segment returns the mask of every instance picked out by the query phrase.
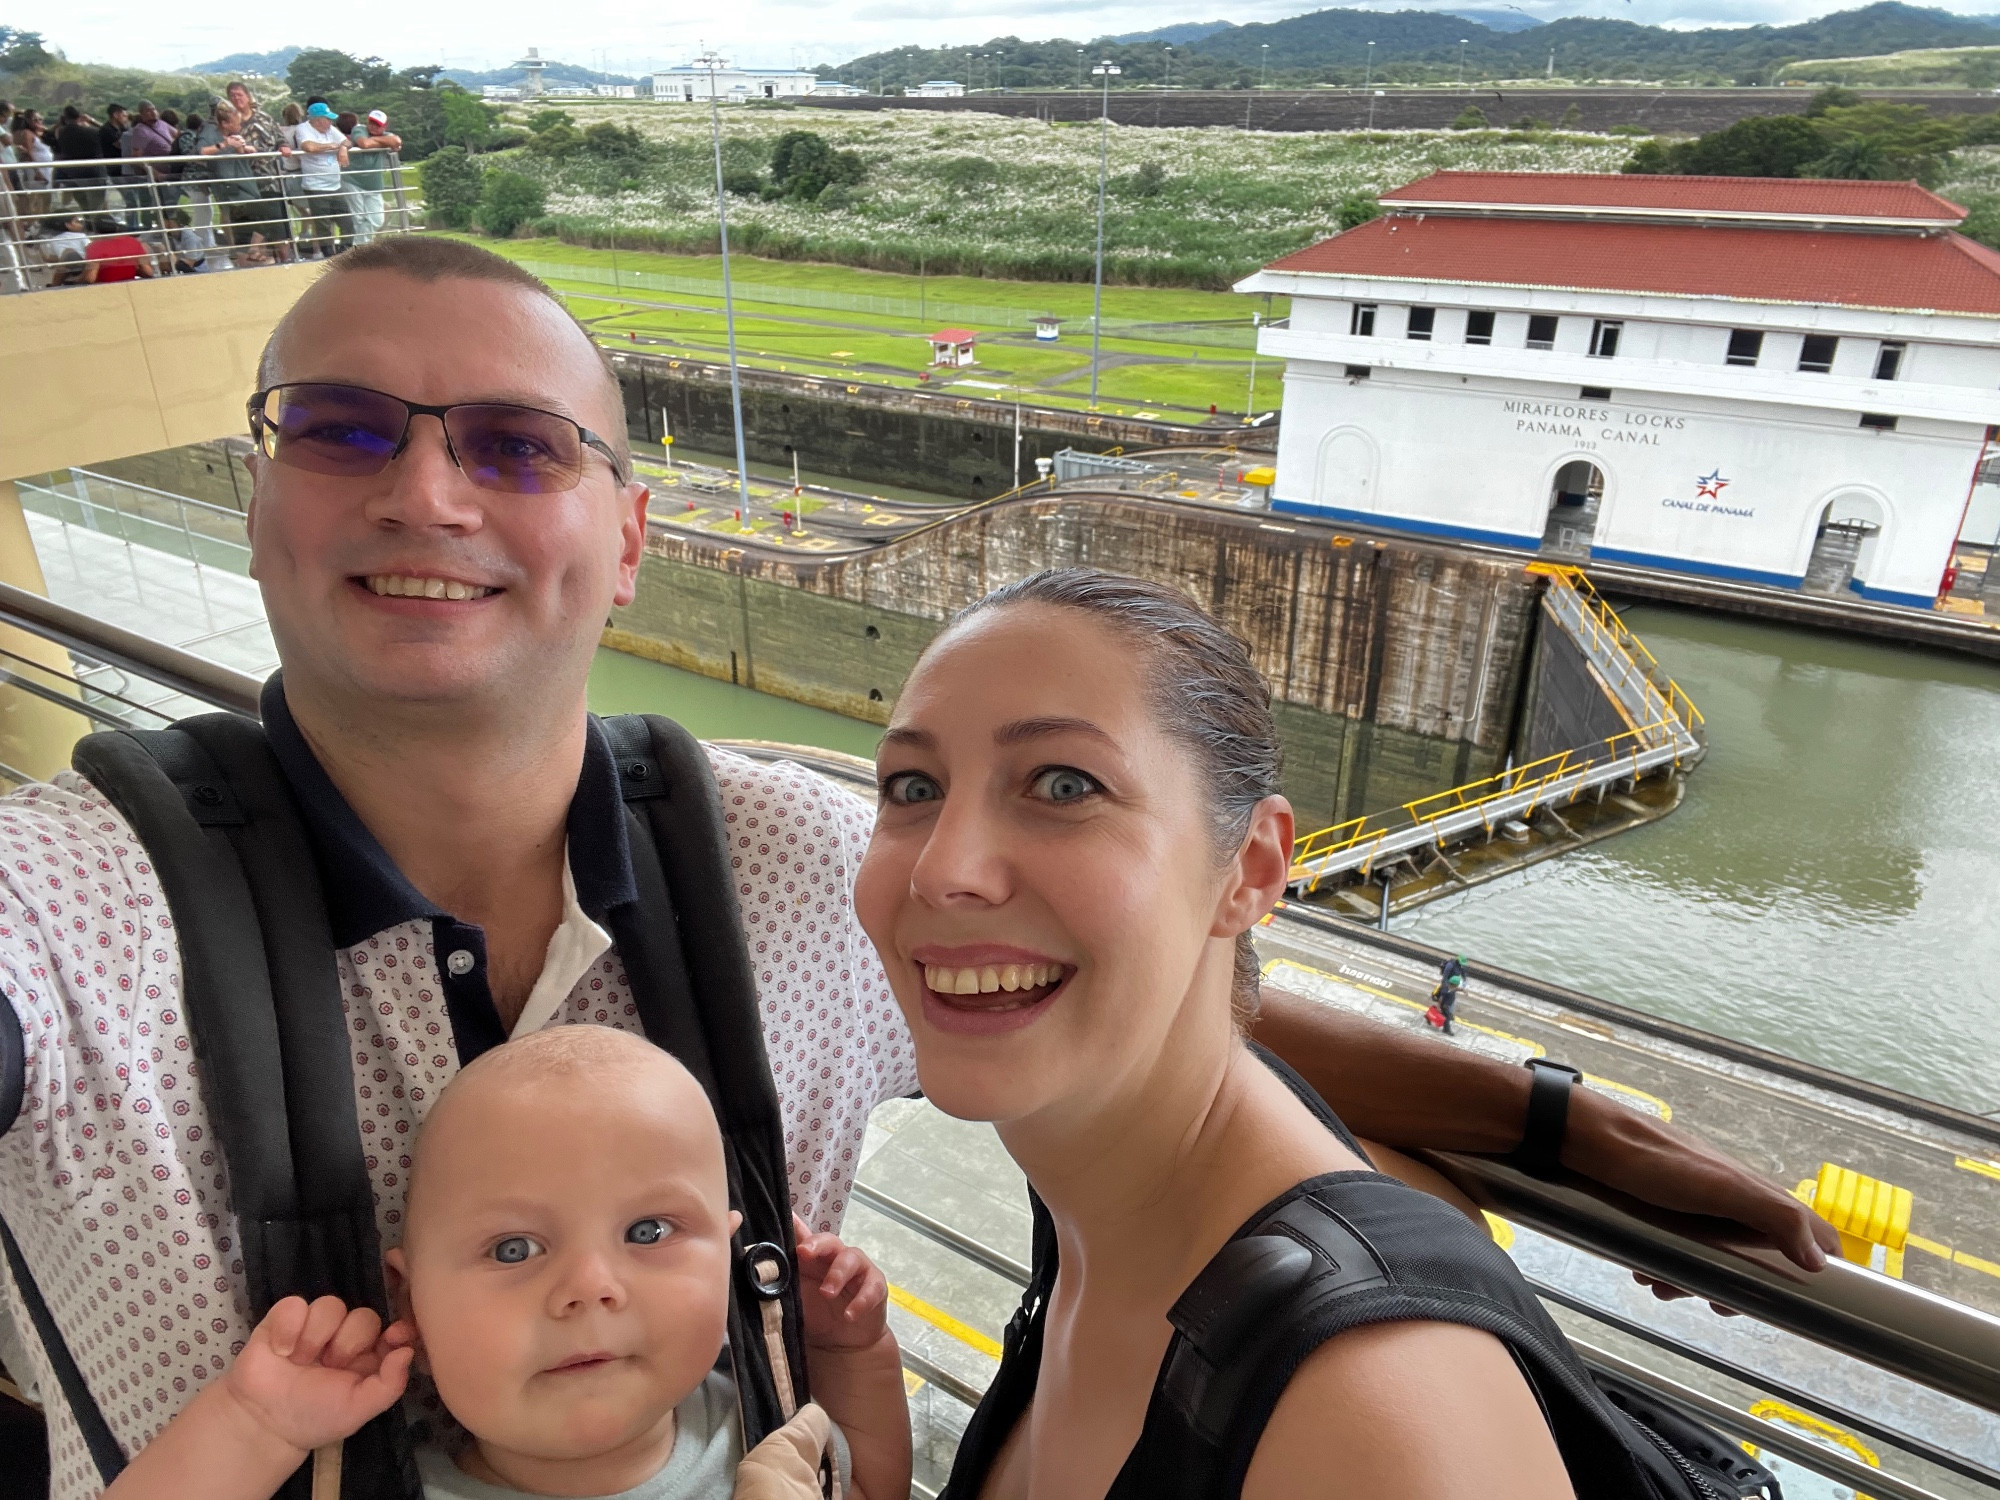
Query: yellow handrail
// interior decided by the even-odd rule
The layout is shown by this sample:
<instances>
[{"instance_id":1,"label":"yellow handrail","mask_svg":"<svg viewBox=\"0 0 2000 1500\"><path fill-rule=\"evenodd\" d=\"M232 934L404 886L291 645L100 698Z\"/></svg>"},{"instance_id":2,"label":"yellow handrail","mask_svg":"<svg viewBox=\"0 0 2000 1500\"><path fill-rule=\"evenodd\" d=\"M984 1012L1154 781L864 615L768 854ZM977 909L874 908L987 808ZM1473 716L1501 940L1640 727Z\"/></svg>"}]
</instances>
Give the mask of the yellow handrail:
<instances>
[{"instance_id":1,"label":"yellow handrail","mask_svg":"<svg viewBox=\"0 0 2000 1500\"><path fill-rule=\"evenodd\" d=\"M1626 625L1610 604L1601 597L1583 569L1570 565L1538 562L1527 565L1527 571L1568 585L1579 595L1586 619L1628 657L1665 700L1666 710L1691 730L1706 721L1677 681L1666 675L1654 655Z\"/></svg>"}]
</instances>

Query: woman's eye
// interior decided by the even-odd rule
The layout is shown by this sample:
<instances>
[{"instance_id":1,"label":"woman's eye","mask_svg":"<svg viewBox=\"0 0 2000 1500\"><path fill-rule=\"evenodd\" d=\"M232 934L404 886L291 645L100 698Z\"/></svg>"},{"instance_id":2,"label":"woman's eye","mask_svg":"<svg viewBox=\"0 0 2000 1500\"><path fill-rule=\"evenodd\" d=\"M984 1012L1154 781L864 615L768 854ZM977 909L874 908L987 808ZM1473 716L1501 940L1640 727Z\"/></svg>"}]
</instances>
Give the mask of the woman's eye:
<instances>
[{"instance_id":1,"label":"woman's eye","mask_svg":"<svg viewBox=\"0 0 2000 1500\"><path fill-rule=\"evenodd\" d=\"M885 800L895 805L915 805L931 803L943 799L943 790L934 779L920 772L902 772L887 778L882 784L882 794Z\"/></svg>"},{"instance_id":2,"label":"woman's eye","mask_svg":"<svg viewBox=\"0 0 2000 1500\"><path fill-rule=\"evenodd\" d=\"M527 1236L509 1236L495 1243L488 1254L499 1263L511 1265L520 1264L544 1251L539 1244Z\"/></svg>"},{"instance_id":3,"label":"woman's eye","mask_svg":"<svg viewBox=\"0 0 2000 1500\"><path fill-rule=\"evenodd\" d=\"M661 1218L644 1218L628 1226L625 1235L626 1242L642 1245L653 1245L663 1242L673 1231L669 1223Z\"/></svg>"},{"instance_id":4,"label":"woman's eye","mask_svg":"<svg viewBox=\"0 0 2000 1500\"><path fill-rule=\"evenodd\" d=\"M1093 778L1073 768L1055 767L1039 772L1033 781L1033 790L1037 795L1057 804L1073 803L1102 790Z\"/></svg>"}]
</instances>

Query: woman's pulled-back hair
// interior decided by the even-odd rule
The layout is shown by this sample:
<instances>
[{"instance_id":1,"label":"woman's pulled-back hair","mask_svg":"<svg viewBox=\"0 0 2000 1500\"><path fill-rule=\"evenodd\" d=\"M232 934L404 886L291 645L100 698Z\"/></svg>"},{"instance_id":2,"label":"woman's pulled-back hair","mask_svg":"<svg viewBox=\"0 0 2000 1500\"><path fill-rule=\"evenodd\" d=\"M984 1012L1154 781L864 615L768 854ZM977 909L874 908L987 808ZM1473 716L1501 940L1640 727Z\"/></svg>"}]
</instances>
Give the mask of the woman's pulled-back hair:
<instances>
[{"instance_id":1,"label":"woman's pulled-back hair","mask_svg":"<svg viewBox=\"0 0 2000 1500\"><path fill-rule=\"evenodd\" d=\"M1281 793L1282 756L1271 712L1271 690L1241 641L1183 593L1162 583L1085 567L1047 570L994 590L955 615L948 630L977 615L1019 604L1041 604L1080 611L1128 636L1143 653L1149 670L1149 700L1162 730L1189 749L1207 800L1217 860L1233 857L1244 838L1255 808L1264 798ZM1231 1008L1239 1030L1247 1032L1258 1008L1259 970L1251 935L1245 931L1238 937Z\"/></svg>"}]
</instances>

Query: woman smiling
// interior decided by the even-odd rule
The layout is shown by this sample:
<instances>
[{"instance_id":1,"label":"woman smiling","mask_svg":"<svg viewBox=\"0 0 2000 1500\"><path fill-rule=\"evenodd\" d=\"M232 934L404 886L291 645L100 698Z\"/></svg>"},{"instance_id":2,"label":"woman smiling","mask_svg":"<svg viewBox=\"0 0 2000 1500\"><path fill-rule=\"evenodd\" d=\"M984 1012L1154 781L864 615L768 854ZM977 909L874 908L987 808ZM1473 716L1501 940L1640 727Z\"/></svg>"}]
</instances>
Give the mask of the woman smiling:
<instances>
[{"instance_id":1,"label":"woman smiling","mask_svg":"<svg viewBox=\"0 0 2000 1500\"><path fill-rule=\"evenodd\" d=\"M1504 1281L1512 1267L1452 1209L1374 1174L1350 1136L1244 1038L1256 1006L1258 969L1248 933L1284 893L1293 835L1266 685L1238 641L1166 587L1081 569L1044 574L993 593L959 617L928 650L905 686L877 759L882 809L857 884L857 905L913 1028L924 1094L949 1115L993 1122L1040 1202L1034 1288L1009 1338L1008 1357L963 1442L949 1492L955 1500L1193 1494L1542 1498L1571 1495L1571 1477L1511 1343L1562 1343L1522 1286L1517 1310L1478 1329L1420 1299L1378 1300L1278 1372L1233 1455L1217 1450L1217 1487L1188 1488L1163 1416L1172 1363L1189 1327L1183 1296L1242 1234L1303 1193L1343 1203L1362 1246L1464 1239L1498 1262L1481 1273ZM1371 1248L1389 1285L1409 1291L1409 1269ZM1651 1493L1636 1483L1583 1493Z\"/></svg>"}]
</instances>

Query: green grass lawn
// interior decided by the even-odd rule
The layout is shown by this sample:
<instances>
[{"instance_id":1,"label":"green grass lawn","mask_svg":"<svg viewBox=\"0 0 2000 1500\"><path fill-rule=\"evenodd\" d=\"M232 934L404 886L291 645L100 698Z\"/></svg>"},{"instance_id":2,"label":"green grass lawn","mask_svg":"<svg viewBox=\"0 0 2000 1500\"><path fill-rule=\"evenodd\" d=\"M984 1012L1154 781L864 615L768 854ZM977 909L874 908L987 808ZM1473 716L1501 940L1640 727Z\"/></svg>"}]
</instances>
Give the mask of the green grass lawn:
<instances>
[{"instance_id":1,"label":"green grass lawn","mask_svg":"<svg viewBox=\"0 0 2000 1500\"><path fill-rule=\"evenodd\" d=\"M908 388L958 389L967 395L1064 407L1089 406L1089 288L962 278L935 278L966 295L980 295L988 307L1025 307L1076 315L1057 344L1041 343L1017 328L980 328L979 364L952 370L934 368L927 336L939 320L815 308L779 309L783 303L738 301L736 323L739 356L748 366ZM1173 343L1169 329L1158 338L1105 337L1102 352L1143 356L1147 363L1107 368L1100 379L1099 409L1128 416L1145 410L1170 419L1205 417L1211 404L1224 411L1239 410L1247 387L1248 352ZM575 314L608 343L636 333L645 347L696 358L718 360L727 357L726 323L719 299L638 289L619 298L598 283L550 278ZM777 288L792 286L869 295L910 296L919 278L842 267L761 261L745 256L732 261L732 280ZM1106 317L1176 323L1239 318L1263 300L1190 289L1106 288ZM499 252L544 268L560 264L609 265L610 253L546 240L485 242ZM719 258L619 253L620 271L652 269L678 276L719 275ZM1280 393L1276 366L1268 364L1260 395L1268 407Z\"/></svg>"}]
</instances>

